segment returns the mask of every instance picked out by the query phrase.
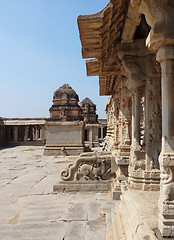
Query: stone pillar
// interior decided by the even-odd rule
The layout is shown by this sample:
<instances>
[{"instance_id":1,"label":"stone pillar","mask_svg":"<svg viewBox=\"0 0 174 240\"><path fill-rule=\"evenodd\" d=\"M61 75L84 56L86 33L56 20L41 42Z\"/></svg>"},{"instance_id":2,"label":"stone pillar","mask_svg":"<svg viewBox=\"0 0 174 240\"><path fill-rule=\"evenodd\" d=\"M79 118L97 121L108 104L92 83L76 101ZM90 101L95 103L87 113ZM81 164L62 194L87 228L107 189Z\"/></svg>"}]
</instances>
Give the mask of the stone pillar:
<instances>
[{"instance_id":1,"label":"stone pillar","mask_svg":"<svg viewBox=\"0 0 174 240\"><path fill-rule=\"evenodd\" d=\"M89 130L89 143L90 147L93 147L93 127L90 127Z\"/></svg>"},{"instance_id":2,"label":"stone pillar","mask_svg":"<svg viewBox=\"0 0 174 240\"><path fill-rule=\"evenodd\" d=\"M17 142L18 140L18 126L14 126L14 142Z\"/></svg>"},{"instance_id":3,"label":"stone pillar","mask_svg":"<svg viewBox=\"0 0 174 240\"><path fill-rule=\"evenodd\" d=\"M39 136L39 127L37 125L35 128L36 133L35 131L36 140L38 140Z\"/></svg>"},{"instance_id":4,"label":"stone pillar","mask_svg":"<svg viewBox=\"0 0 174 240\"><path fill-rule=\"evenodd\" d=\"M25 126L24 140L24 142L27 142L28 140L28 138L29 126Z\"/></svg>"},{"instance_id":5,"label":"stone pillar","mask_svg":"<svg viewBox=\"0 0 174 240\"><path fill-rule=\"evenodd\" d=\"M155 118L160 118L160 86L159 82L160 70L159 65L155 59L155 55L153 54L146 48L144 40L137 40L133 43L120 46L120 57L122 60L123 65L128 74L128 86L132 93L132 133L131 156L129 170L129 180L131 187L146 190L159 190L159 181L158 158L160 150L159 142L159 138L157 140L157 126L158 128L158 138L161 134L159 121Z\"/></svg>"},{"instance_id":6,"label":"stone pillar","mask_svg":"<svg viewBox=\"0 0 174 240\"><path fill-rule=\"evenodd\" d=\"M131 94L128 88L127 87L127 79L125 78L122 79L121 88L121 99L120 104L121 122L121 126L120 133L121 131L120 137L121 137L119 146L117 147L120 149L120 153L123 152L121 153L125 154L129 156L130 152L131 136L131 109L132 105L131 100Z\"/></svg>"},{"instance_id":7,"label":"stone pillar","mask_svg":"<svg viewBox=\"0 0 174 240\"><path fill-rule=\"evenodd\" d=\"M0 119L0 147L4 140L3 137L3 130L4 126L3 125L3 121L2 123Z\"/></svg>"},{"instance_id":8,"label":"stone pillar","mask_svg":"<svg viewBox=\"0 0 174 240\"><path fill-rule=\"evenodd\" d=\"M107 127L108 125L107 131L107 135L105 139L105 146L106 150L111 151L113 151L115 148L115 129L114 131L115 125L115 120L114 113L115 105L114 96L111 96L108 101L106 106L107 122Z\"/></svg>"},{"instance_id":9,"label":"stone pillar","mask_svg":"<svg viewBox=\"0 0 174 240\"><path fill-rule=\"evenodd\" d=\"M111 171L116 173L116 178L113 182L113 189L112 194L114 199L119 199L121 194L121 190L120 185L122 180L127 180L128 174L128 168L130 156L131 133L131 106L132 108L131 94L128 88L127 87L127 79L123 77L121 81L120 91L119 91L117 96L114 96L113 100L114 106L114 110L112 114L115 118L114 125L113 139L114 143L114 148L112 152L114 161L113 162Z\"/></svg>"},{"instance_id":10,"label":"stone pillar","mask_svg":"<svg viewBox=\"0 0 174 240\"><path fill-rule=\"evenodd\" d=\"M161 179L161 186L159 202L159 212L160 210L158 225L159 229L163 236L170 236L174 237L174 210L173 206L174 196L174 45L165 45L160 48L157 54L157 59L161 64L162 75L161 79L162 83L162 149L160 157Z\"/></svg>"},{"instance_id":11,"label":"stone pillar","mask_svg":"<svg viewBox=\"0 0 174 240\"><path fill-rule=\"evenodd\" d=\"M34 137L36 141L37 139L37 126L34 126Z\"/></svg>"},{"instance_id":12,"label":"stone pillar","mask_svg":"<svg viewBox=\"0 0 174 240\"><path fill-rule=\"evenodd\" d=\"M25 133L25 126L21 126L21 141L24 141Z\"/></svg>"},{"instance_id":13,"label":"stone pillar","mask_svg":"<svg viewBox=\"0 0 174 240\"><path fill-rule=\"evenodd\" d=\"M11 127L12 126L8 126L7 131L7 141L10 141L11 139L10 133Z\"/></svg>"},{"instance_id":14,"label":"stone pillar","mask_svg":"<svg viewBox=\"0 0 174 240\"><path fill-rule=\"evenodd\" d=\"M146 94L145 115L145 140L146 160L146 170L149 171L155 169L159 169L159 162L158 158L161 151L161 140L162 130L161 101L161 91L160 78L160 74L155 78L151 78L151 80L147 80L146 83Z\"/></svg>"},{"instance_id":15,"label":"stone pillar","mask_svg":"<svg viewBox=\"0 0 174 240\"><path fill-rule=\"evenodd\" d=\"M135 161L137 160L136 155L135 153L140 151L140 118L140 91L137 87L133 92L132 97L132 136L131 153L131 161Z\"/></svg>"},{"instance_id":16,"label":"stone pillar","mask_svg":"<svg viewBox=\"0 0 174 240\"><path fill-rule=\"evenodd\" d=\"M104 138L103 135L103 126L101 126L101 138L102 142Z\"/></svg>"},{"instance_id":17,"label":"stone pillar","mask_svg":"<svg viewBox=\"0 0 174 240\"><path fill-rule=\"evenodd\" d=\"M36 140L36 131L35 126L32 126L32 131L33 141Z\"/></svg>"},{"instance_id":18,"label":"stone pillar","mask_svg":"<svg viewBox=\"0 0 174 240\"><path fill-rule=\"evenodd\" d=\"M42 126L41 131L41 141L43 141L44 143L45 137L45 126Z\"/></svg>"},{"instance_id":19,"label":"stone pillar","mask_svg":"<svg viewBox=\"0 0 174 240\"><path fill-rule=\"evenodd\" d=\"M150 89L149 88L149 81L146 81L146 106L145 117L146 121L145 123L146 127L145 130L146 152L146 170L148 170L152 169L152 164L151 160L152 158L151 151L153 146L152 145L152 140L153 138L151 130L151 124L152 126L151 117L152 111L152 107L151 107L153 103L152 100L152 93Z\"/></svg>"}]
</instances>

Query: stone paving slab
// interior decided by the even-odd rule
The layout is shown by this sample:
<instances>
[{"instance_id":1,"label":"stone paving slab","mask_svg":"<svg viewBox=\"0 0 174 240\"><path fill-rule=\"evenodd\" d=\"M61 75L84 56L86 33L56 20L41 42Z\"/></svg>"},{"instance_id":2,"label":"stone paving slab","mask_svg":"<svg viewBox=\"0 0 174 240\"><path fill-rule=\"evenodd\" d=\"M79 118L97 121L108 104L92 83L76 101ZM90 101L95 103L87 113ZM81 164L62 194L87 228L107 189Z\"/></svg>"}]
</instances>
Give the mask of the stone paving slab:
<instances>
[{"instance_id":1,"label":"stone paving slab","mask_svg":"<svg viewBox=\"0 0 174 240\"><path fill-rule=\"evenodd\" d=\"M111 223L111 210L113 206L116 206L120 203L112 200L109 194L105 193L86 192L82 193L53 193L53 185L60 180L60 172L71 162L75 161L77 157L63 157L43 156L43 147L33 146L19 146L5 149L0 149L0 232L0 240L49 240L105 240L106 238L106 230Z\"/></svg>"},{"instance_id":2,"label":"stone paving slab","mask_svg":"<svg viewBox=\"0 0 174 240\"><path fill-rule=\"evenodd\" d=\"M65 236L65 239L68 240L76 240L78 239L83 240L85 239L86 225L86 221L72 221L69 226L68 230Z\"/></svg>"}]
</instances>

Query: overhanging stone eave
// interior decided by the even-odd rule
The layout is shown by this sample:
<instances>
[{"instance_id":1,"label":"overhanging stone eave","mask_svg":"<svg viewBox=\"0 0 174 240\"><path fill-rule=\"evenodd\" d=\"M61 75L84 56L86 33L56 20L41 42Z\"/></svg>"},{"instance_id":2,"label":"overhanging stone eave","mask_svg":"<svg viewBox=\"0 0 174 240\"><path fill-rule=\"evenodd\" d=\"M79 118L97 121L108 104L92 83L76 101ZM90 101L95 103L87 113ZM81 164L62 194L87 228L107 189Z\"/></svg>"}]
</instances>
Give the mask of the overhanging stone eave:
<instances>
[{"instance_id":1,"label":"overhanging stone eave","mask_svg":"<svg viewBox=\"0 0 174 240\"><path fill-rule=\"evenodd\" d=\"M113 6L110 0L109 3L100 11L96 13L87 15L79 15L77 18L77 22L81 20L85 20L97 18L103 18L104 14L104 13L108 8Z\"/></svg>"},{"instance_id":2,"label":"overhanging stone eave","mask_svg":"<svg viewBox=\"0 0 174 240\"><path fill-rule=\"evenodd\" d=\"M82 57L85 58L98 58L102 56L102 30L101 32L104 22L104 16L106 11L110 8L112 8L112 4L110 1L105 8L101 11L95 14L85 15L79 15L77 19L78 26L79 30L79 34L81 42L82 48Z\"/></svg>"},{"instance_id":3,"label":"overhanging stone eave","mask_svg":"<svg viewBox=\"0 0 174 240\"><path fill-rule=\"evenodd\" d=\"M140 23L141 19L141 15L142 14L138 13L137 8L133 7L130 0L128 10L126 15L122 32L121 41L121 43L129 43L133 42L135 33L137 28Z\"/></svg>"},{"instance_id":4,"label":"overhanging stone eave","mask_svg":"<svg viewBox=\"0 0 174 240\"><path fill-rule=\"evenodd\" d=\"M101 63L102 65L101 59L92 58L94 59L90 59L86 60L86 64L87 76L98 76L100 75L105 76L109 76L107 75L113 76L121 74L121 69L119 64L114 64L114 66L110 65L112 66L107 66L106 65L105 70L104 72L102 68L101 67Z\"/></svg>"},{"instance_id":5,"label":"overhanging stone eave","mask_svg":"<svg viewBox=\"0 0 174 240\"><path fill-rule=\"evenodd\" d=\"M117 90L120 86L120 82L121 76L119 72L118 75L113 75L115 76L109 75L99 75L99 84L100 92L100 96L109 96L114 95ZM110 86L112 87L107 87Z\"/></svg>"}]
</instances>

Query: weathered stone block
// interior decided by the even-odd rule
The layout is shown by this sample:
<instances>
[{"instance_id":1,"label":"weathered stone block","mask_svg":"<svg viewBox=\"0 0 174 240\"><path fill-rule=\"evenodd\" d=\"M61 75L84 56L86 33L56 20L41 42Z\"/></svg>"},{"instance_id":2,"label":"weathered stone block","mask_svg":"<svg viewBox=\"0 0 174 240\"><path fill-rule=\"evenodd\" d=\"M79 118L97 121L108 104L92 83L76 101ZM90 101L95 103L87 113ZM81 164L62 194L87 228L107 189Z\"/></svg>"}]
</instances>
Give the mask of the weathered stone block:
<instances>
[{"instance_id":1,"label":"weathered stone block","mask_svg":"<svg viewBox=\"0 0 174 240\"><path fill-rule=\"evenodd\" d=\"M106 181L103 180L99 181L66 181L62 181L58 183L53 186L53 191L56 192L86 192L90 191L97 192L109 192L111 189L111 181Z\"/></svg>"}]
</instances>

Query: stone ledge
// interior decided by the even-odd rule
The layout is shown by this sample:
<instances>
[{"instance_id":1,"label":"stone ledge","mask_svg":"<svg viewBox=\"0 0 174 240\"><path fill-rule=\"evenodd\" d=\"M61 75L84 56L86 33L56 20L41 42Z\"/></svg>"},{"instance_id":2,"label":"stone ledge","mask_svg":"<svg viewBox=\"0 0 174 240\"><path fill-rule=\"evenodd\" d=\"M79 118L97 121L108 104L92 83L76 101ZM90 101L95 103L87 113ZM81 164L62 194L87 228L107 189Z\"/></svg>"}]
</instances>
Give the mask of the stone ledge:
<instances>
[{"instance_id":1,"label":"stone ledge","mask_svg":"<svg viewBox=\"0 0 174 240\"><path fill-rule=\"evenodd\" d=\"M67 182L63 181L59 182L53 186L53 191L56 192L109 192L111 189L111 181L104 181L100 180L102 181L68 181Z\"/></svg>"},{"instance_id":2,"label":"stone ledge","mask_svg":"<svg viewBox=\"0 0 174 240\"><path fill-rule=\"evenodd\" d=\"M52 156L61 155L69 156L72 155L77 156L82 153L84 152L84 147L82 146L79 147L75 146L70 146L72 147L63 145L61 146L56 146L52 147L50 146L46 146L44 151L44 155L49 156L54 155Z\"/></svg>"},{"instance_id":3,"label":"stone ledge","mask_svg":"<svg viewBox=\"0 0 174 240\"><path fill-rule=\"evenodd\" d=\"M48 120L47 121L45 125L46 126L79 126L83 127L84 126L84 122L82 121L75 121L77 120L73 121L62 121L50 119Z\"/></svg>"}]
</instances>

